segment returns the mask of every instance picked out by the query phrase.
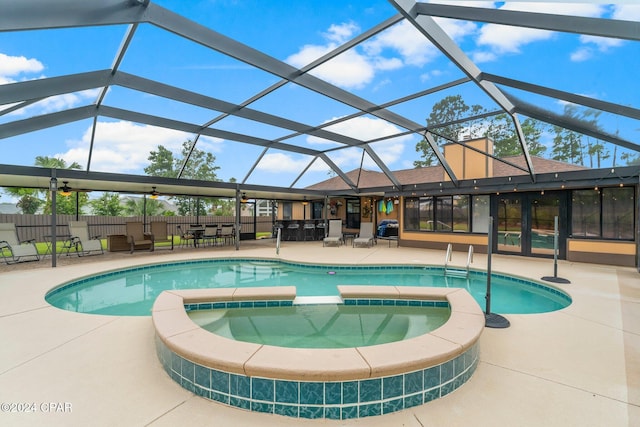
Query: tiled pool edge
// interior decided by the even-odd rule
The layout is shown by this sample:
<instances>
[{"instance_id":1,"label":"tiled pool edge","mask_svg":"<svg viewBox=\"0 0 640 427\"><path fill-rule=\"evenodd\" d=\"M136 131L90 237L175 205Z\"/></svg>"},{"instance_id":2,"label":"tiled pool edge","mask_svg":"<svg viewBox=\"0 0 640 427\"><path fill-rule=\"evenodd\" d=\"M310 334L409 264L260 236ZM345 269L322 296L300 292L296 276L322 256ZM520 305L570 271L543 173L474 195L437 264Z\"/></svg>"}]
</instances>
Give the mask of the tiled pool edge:
<instances>
[{"instance_id":1,"label":"tiled pool edge","mask_svg":"<svg viewBox=\"0 0 640 427\"><path fill-rule=\"evenodd\" d=\"M194 363L174 353L156 335L156 350L160 361L166 373L177 383L187 390L201 397L220 403L246 410L300 418L323 418L341 420L388 414L430 402L453 392L471 378L478 364L479 346L477 342L465 352L450 361L425 369L391 376L345 381L296 381L246 376L221 371Z\"/></svg>"},{"instance_id":2,"label":"tiled pool edge","mask_svg":"<svg viewBox=\"0 0 640 427\"><path fill-rule=\"evenodd\" d=\"M231 340L225 341L225 346L239 346L240 359L245 356L247 361L231 362L227 360L207 360L208 355L199 354L184 343L191 342L197 337L207 339L207 335L199 335L202 330L189 319L185 307L204 308L219 301L258 301L262 304L288 304L296 295L283 299L283 288L250 288L219 290L209 290L203 295L199 290L175 291L165 298L158 297L153 313L156 330L156 348L159 359L168 375L184 388L209 400L252 411L304 418L348 419L386 414L423 404L448 394L460 387L469 379L477 367L479 350L477 341L484 326L484 316L478 305L466 291L461 289L343 286L340 291L346 301L352 303L390 300L432 300L434 304L448 301L453 314L447 323L433 332L411 340L362 348L356 353L366 362L364 370L347 365L343 373L338 369L324 380L320 378L280 378L281 368L278 363L287 365L287 358L295 349L256 345L252 347ZM389 355L418 353L424 345L430 343L443 350L443 354L402 363L402 358ZM172 324L169 331L164 330L163 324L169 326L168 317L180 315L179 325ZM256 357L261 349L269 356ZM214 339L223 339L203 331ZM174 307L177 302L183 304L178 308ZM219 365L231 367L222 370ZM461 328L461 324L466 324L468 328ZM274 353L277 361L273 363ZM417 346L410 351L411 345Z\"/></svg>"}]
</instances>

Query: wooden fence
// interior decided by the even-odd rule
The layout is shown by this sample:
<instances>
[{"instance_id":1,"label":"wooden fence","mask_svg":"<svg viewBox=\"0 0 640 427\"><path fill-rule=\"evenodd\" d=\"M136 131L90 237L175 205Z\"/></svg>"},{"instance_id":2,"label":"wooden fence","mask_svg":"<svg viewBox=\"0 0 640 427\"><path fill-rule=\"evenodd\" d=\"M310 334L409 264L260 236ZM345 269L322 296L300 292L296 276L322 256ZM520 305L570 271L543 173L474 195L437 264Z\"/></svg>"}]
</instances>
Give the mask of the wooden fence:
<instances>
[{"instance_id":1,"label":"wooden fence","mask_svg":"<svg viewBox=\"0 0 640 427\"><path fill-rule=\"evenodd\" d=\"M120 234L126 234L126 223L132 221L144 221L147 230L151 221L167 221L169 234L178 234L177 226L181 224L185 228L192 224L214 225L229 224L235 224L235 216L149 216L145 217L141 216L122 217L81 215L77 217L73 215L56 215L56 235L61 236L69 235L68 225L69 221L86 221L89 228L89 235L94 236L98 235L104 238L109 235ZM18 234L20 240L34 239L41 242L47 240L51 234L51 216L35 214L0 214L0 223L15 223ZM245 234L264 232L271 232L273 228L272 218L268 216L255 217L256 226L254 231L254 216L242 216L240 233Z\"/></svg>"}]
</instances>

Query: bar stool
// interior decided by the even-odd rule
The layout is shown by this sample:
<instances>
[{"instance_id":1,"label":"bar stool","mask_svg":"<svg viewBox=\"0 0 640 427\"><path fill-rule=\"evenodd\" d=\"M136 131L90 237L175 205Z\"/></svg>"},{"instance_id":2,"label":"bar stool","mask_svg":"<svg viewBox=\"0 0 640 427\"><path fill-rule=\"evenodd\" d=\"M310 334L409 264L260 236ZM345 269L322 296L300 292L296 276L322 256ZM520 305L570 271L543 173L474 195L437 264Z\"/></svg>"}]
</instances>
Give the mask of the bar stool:
<instances>
[{"instance_id":1,"label":"bar stool","mask_svg":"<svg viewBox=\"0 0 640 427\"><path fill-rule=\"evenodd\" d=\"M310 239L308 240L314 240L315 238L315 224L312 222L305 222L303 227L304 233L304 240L307 241L309 237Z\"/></svg>"},{"instance_id":2,"label":"bar stool","mask_svg":"<svg viewBox=\"0 0 640 427\"><path fill-rule=\"evenodd\" d=\"M298 240L298 234L299 228L300 226L298 222L291 222L287 227L287 240Z\"/></svg>"}]
</instances>

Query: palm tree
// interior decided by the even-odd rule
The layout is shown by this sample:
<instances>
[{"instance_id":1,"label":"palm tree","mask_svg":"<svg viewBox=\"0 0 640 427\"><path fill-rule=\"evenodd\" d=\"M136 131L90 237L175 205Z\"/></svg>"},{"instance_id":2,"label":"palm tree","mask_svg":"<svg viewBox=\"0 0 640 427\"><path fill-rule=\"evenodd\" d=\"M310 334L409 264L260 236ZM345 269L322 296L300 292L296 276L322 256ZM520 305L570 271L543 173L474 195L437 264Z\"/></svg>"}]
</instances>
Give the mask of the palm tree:
<instances>
[{"instance_id":1,"label":"palm tree","mask_svg":"<svg viewBox=\"0 0 640 427\"><path fill-rule=\"evenodd\" d=\"M46 168L59 169L69 169L82 170L82 166L76 162L72 162L69 166L64 159L45 156L37 156L35 160L35 165ZM68 210L76 210L72 203L63 204L57 205L56 209L57 213L73 213ZM44 213L49 214L51 213L51 195L49 191L45 189L45 202ZM75 196L79 198L78 202L79 208L88 201L88 197L85 193L79 194L77 192Z\"/></svg>"}]
</instances>

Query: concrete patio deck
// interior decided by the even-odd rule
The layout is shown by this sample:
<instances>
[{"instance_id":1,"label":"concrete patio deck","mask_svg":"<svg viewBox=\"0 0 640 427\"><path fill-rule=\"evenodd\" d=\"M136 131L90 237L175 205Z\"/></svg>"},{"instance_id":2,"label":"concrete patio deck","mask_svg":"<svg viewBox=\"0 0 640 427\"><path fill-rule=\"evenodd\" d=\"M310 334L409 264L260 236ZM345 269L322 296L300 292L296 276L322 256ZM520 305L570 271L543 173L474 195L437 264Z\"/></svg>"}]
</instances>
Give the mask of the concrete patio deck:
<instances>
[{"instance_id":1,"label":"concrete patio deck","mask_svg":"<svg viewBox=\"0 0 640 427\"><path fill-rule=\"evenodd\" d=\"M572 284L558 285L572 296L574 302L564 310L538 315L508 315L510 329L485 329L480 340L480 363L473 377L457 391L438 400L389 415L347 421L303 420L249 412L209 402L181 388L165 374L156 356L151 318L90 315L64 311L47 305L43 295L54 286L72 278L142 263L213 257L277 257L273 240L250 242L243 241L240 250L219 247L166 251L107 254L82 258L61 256L57 269L50 268L50 258L39 262L0 267L0 404L0 426L173 426L178 425L247 426L353 425L370 426L640 426L640 274L632 268L560 262L559 275L570 280ZM321 242L283 242L279 257L291 261L333 263L366 263L443 264L444 252L380 245L371 248L323 247ZM553 274L552 260L493 255L493 270L536 279ZM473 268L486 269L486 256L476 253ZM467 254L454 253L453 264L464 265ZM13 412L20 404L33 412Z\"/></svg>"}]
</instances>

